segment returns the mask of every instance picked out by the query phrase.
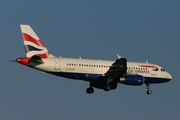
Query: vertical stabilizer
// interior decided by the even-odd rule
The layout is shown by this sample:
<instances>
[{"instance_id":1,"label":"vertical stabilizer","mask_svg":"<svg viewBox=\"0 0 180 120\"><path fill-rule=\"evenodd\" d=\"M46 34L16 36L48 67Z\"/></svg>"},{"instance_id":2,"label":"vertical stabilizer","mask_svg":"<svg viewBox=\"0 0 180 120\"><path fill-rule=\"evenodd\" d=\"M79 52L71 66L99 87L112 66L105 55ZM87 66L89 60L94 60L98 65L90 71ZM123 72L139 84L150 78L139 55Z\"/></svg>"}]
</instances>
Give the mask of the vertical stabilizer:
<instances>
[{"instance_id":1,"label":"vertical stabilizer","mask_svg":"<svg viewBox=\"0 0 180 120\"><path fill-rule=\"evenodd\" d=\"M52 56L45 46L36 34L31 27L32 26L26 25L21 24L20 26L21 28L22 35L25 48L26 52L26 56L28 57L32 57L34 55L40 56L42 58L52 57Z\"/></svg>"}]
</instances>

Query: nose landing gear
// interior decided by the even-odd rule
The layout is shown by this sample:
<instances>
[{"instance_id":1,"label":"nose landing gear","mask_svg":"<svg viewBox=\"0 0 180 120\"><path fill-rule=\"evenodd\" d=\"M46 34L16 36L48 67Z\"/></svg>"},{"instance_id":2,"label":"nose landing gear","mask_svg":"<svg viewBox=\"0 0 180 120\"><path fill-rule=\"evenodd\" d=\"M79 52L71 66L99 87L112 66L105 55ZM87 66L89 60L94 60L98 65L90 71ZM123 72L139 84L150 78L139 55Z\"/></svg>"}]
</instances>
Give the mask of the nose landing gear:
<instances>
[{"instance_id":1,"label":"nose landing gear","mask_svg":"<svg viewBox=\"0 0 180 120\"><path fill-rule=\"evenodd\" d=\"M150 84L148 83L146 83L147 89L147 93L148 95L152 94L152 91L150 89Z\"/></svg>"}]
</instances>

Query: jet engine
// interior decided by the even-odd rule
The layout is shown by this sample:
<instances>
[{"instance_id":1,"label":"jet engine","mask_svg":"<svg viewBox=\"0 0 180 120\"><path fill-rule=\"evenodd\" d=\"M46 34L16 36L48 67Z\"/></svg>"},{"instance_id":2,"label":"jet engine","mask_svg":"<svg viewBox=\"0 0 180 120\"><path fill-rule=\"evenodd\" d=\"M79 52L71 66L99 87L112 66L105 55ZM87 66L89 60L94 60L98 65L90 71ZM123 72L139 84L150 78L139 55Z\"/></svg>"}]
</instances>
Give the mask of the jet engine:
<instances>
[{"instance_id":1,"label":"jet engine","mask_svg":"<svg viewBox=\"0 0 180 120\"><path fill-rule=\"evenodd\" d=\"M120 77L120 83L127 85L131 85L135 86L142 85L144 82L144 77L140 75L126 75L128 76Z\"/></svg>"}]
</instances>

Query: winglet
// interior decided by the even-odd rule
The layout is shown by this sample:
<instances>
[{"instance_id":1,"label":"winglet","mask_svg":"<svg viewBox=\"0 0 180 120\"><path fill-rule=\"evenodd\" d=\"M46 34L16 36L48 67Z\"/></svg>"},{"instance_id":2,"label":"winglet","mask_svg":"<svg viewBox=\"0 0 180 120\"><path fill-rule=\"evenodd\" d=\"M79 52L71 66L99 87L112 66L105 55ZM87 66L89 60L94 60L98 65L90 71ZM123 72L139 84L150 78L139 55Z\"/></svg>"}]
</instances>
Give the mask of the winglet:
<instances>
[{"instance_id":1,"label":"winglet","mask_svg":"<svg viewBox=\"0 0 180 120\"><path fill-rule=\"evenodd\" d=\"M118 59L122 58L120 55L116 54Z\"/></svg>"}]
</instances>

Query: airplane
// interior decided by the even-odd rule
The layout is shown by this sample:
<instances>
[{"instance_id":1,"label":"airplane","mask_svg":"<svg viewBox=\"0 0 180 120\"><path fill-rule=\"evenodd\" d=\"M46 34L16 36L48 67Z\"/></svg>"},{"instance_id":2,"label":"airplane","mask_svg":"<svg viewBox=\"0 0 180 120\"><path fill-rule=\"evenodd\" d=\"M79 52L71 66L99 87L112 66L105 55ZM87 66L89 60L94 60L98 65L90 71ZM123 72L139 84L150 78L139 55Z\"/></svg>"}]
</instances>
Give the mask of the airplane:
<instances>
[{"instance_id":1,"label":"airplane","mask_svg":"<svg viewBox=\"0 0 180 120\"><path fill-rule=\"evenodd\" d=\"M77 58L68 58L56 57L52 55L39 38L31 27L30 25L22 24L20 26L22 34L24 44L26 52L26 56L18 58L14 61L16 62L34 69L40 70L40 71L54 75L67 78L89 82L89 86L86 90L87 94L92 94L95 88L101 89L105 91L116 90L118 83L134 86L140 86L146 83L147 89L147 93L149 96L152 92L150 89L150 84L164 83L170 81L173 77L167 72L161 66L154 64L146 62L127 62L127 59L118 55L115 61L106 60L102 60L82 59L81 57Z\"/></svg>"}]
</instances>

